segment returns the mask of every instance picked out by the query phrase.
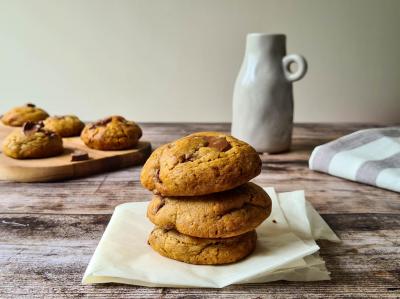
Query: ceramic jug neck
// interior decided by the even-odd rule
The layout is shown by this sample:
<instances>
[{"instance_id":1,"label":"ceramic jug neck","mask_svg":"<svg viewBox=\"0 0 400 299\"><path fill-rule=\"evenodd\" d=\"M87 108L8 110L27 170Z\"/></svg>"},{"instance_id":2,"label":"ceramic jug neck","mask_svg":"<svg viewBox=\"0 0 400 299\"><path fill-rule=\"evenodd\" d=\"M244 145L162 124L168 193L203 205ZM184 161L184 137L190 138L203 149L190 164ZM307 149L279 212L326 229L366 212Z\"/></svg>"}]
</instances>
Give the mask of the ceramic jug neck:
<instances>
[{"instance_id":1,"label":"ceramic jug neck","mask_svg":"<svg viewBox=\"0 0 400 299\"><path fill-rule=\"evenodd\" d=\"M286 36L282 34L270 34L256 33L252 33L247 35L246 44L246 55L269 56L277 57L278 56L282 57L286 55Z\"/></svg>"}]
</instances>

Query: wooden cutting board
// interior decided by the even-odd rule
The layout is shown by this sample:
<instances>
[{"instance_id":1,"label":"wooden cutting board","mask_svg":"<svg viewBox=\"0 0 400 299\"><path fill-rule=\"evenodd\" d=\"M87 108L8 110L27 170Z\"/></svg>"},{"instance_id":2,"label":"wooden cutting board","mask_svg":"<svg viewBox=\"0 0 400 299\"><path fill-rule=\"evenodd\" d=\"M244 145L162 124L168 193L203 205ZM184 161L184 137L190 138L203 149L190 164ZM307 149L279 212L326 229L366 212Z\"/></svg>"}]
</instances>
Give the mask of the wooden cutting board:
<instances>
[{"instance_id":1,"label":"wooden cutting board","mask_svg":"<svg viewBox=\"0 0 400 299\"><path fill-rule=\"evenodd\" d=\"M114 151L103 151L91 149L85 146L78 136L70 138L63 138L64 152L62 155L48 158L19 160L8 157L0 152L0 180L7 180L21 182L45 182L82 177L141 164L143 164L151 153L151 144L145 141L139 142L137 148L128 150ZM71 153L75 150L83 150L89 153L89 160L76 162L71 162ZM14 128L0 125L0 140L1 144L4 139Z\"/></svg>"}]
</instances>

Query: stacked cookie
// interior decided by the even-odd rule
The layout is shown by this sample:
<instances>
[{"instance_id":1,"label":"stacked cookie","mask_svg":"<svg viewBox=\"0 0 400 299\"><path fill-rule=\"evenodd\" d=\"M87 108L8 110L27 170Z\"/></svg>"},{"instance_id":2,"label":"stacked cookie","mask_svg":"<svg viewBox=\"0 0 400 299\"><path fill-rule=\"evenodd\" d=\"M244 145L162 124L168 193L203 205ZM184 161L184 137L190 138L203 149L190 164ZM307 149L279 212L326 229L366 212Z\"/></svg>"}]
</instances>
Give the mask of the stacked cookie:
<instances>
[{"instance_id":1,"label":"stacked cookie","mask_svg":"<svg viewBox=\"0 0 400 299\"><path fill-rule=\"evenodd\" d=\"M154 196L148 207L147 216L156 226L149 236L149 243L152 248L163 256L193 264L223 264L235 262L245 257L254 250L257 238L255 228L267 218L271 211L271 200L262 188L248 181L258 175L261 170L261 161L256 151L249 145L231 136L215 132L202 132L193 134L162 146L155 150L145 164L141 174L141 181L144 187L154 192Z\"/></svg>"}]
</instances>

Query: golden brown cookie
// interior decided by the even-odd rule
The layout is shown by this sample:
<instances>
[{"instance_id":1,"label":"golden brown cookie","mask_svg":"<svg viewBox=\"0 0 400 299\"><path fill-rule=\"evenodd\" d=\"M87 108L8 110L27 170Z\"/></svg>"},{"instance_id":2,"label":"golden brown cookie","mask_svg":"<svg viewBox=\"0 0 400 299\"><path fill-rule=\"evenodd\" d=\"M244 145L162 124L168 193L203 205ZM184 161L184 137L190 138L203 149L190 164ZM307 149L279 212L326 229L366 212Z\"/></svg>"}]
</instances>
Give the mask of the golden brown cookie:
<instances>
[{"instance_id":1,"label":"golden brown cookie","mask_svg":"<svg viewBox=\"0 0 400 299\"><path fill-rule=\"evenodd\" d=\"M208 239L192 237L181 234L174 230L167 230L156 227L150 234L148 242L151 247L160 254L166 257L188 263L194 264L209 265L226 264L238 261L249 255L254 249L256 245L257 236L255 231L251 231L239 236L222 239Z\"/></svg>"},{"instance_id":2,"label":"golden brown cookie","mask_svg":"<svg viewBox=\"0 0 400 299\"><path fill-rule=\"evenodd\" d=\"M86 125L81 134L81 138L88 147L101 150L121 150L134 148L138 143L138 141L142 135L142 130L134 121L128 121L124 118L120 116L112 116L96 122L92 124Z\"/></svg>"},{"instance_id":3,"label":"golden brown cookie","mask_svg":"<svg viewBox=\"0 0 400 299\"><path fill-rule=\"evenodd\" d=\"M42 122L35 123L31 122L26 122L22 129L16 130L6 137L3 143L3 152L8 156L17 159L44 158L58 155L63 152L63 147L62 138L56 133L45 129Z\"/></svg>"},{"instance_id":4,"label":"golden brown cookie","mask_svg":"<svg viewBox=\"0 0 400 299\"><path fill-rule=\"evenodd\" d=\"M51 116L45 119L43 123L44 123L45 128L51 131L55 132L62 137L66 137L79 136L85 126L85 125L77 116L73 115L63 115L61 116Z\"/></svg>"},{"instance_id":5,"label":"golden brown cookie","mask_svg":"<svg viewBox=\"0 0 400 299\"><path fill-rule=\"evenodd\" d=\"M255 229L259 225L271 214L271 200L266 192L260 187L253 183L247 183L234 189L227 191L208 195L188 197L162 197L158 195L154 196L147 209L147 216L153 223L159 227L167 229L175 229L180 233L195 237L204 238L225 238L239 235Z\"/></svg>"},{"instance_id":6,"label":"golden brown cookie","mask_svg":"<svg viewBox=\"0 0 400 299\"><path fill-rule=\"evenodd\" d=\"M73 115L67 115L63 116L52 116L47 118L44 122L45 128L58 133L62 137L66 137L79 136L85 125L77 116Z\"/></svg>"},{"instance_id":7,"label":"golden brown cookie","mask_svg":"<svg viewBox=\"0 0 400 299\"><path fill-rule=\"evenodd\" d=\"M43 110L35 106L34 104L29 103L24 106L14 108L9 111L2 116L1 120L5 125L14 126L22 126L26 122L30 121L33 122L37 122L46 119L49 115Z\"/></svg>"},{"instance_id":8,"label":"golden brown cookie","mask_svg":"<svg viewBox=\"0 0 400 299\"><path fill-rule=\"evenodd\" d=\"M258 175L261 170L261 160L258 154L250 145L231 136L216 132L200 132L185 137L160 147L154 151L145 164L141 173L141 182L144 187L156 193L166 196L191 196L208 194L232 189L248 181Z\"/></svg>"}]
</instances>

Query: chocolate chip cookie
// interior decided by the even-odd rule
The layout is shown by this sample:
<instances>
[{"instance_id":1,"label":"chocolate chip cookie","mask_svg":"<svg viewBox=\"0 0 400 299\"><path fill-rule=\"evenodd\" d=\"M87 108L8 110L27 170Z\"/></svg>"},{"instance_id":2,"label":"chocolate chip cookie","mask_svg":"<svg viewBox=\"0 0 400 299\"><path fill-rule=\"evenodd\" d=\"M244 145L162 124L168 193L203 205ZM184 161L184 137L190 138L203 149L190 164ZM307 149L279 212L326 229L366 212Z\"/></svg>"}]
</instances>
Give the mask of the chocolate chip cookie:
<instances>
[{"instance_id":1,"label":"chocolate chip cookie","mask_svg":"<svg viewBox=\"0 0 400 299\"><path fill-rule=\"evenodd\" d=\"M45 129L42 122L35 123L31 122L26 122L22 129L16 130L6 137L3 143L3 150L4 154L12 158L19 159L42 158L54 156L61 154L63 151L63 147L62 138L56 133Z\"/></svg>"},{"instance_id":2,"label":"chocolate chip cookie","mask_svg":"<svg viewBox=\"0 0 400 299\"><path fill-rule=\"evenodd\" d=\"M239 236L222 239L210 239L196 238L181 234L174 230L167 230L160 228L155 228L150 234L148 242L151 247L160 254L166 257L187 263L205 265L212 265L233 263L244 258L252 252L256 245L257 236L255 231L251 231Z\"/></svg>"},{"instance_id":3,"label":"chocolate chip cookie","mask_svg":"<svg viewBox=\"0 0 400 299\"><path fill-rule=\"evenodd\" d=\"M29 103L24 106L14 108L9 111L2 116L1 120L5 125L12 126L22 126L26 122L30 121L33 122L37 122L46 119L49 115L44 110L37 107L33 104Z\"/></svg>"},{"instance_id":4,"label":"chocolate chip cookie","mask_svg":"<svg viewBox=\"0 0 400 299\"><path fill-rule=\"evenodd\" d=\"M121 150L134 148L138 143L139 140L142 135L142 130L134 121L128 121L124 118L120 116L112 116L91 124L86 125L81 134L81 138L86 145L91 148L101 150Z\"/></svg>"},{"instance_id":5,"label":"chocolate chip cookie","mask_svg":"<svg viewBox=\"0 0 400 299\"><path fill-rule=\"evenodd\" d=\"M57 133L62 137L68 137L79 136L85 125L77 116L73 115L66 115L64 116L56 116L48 117L44 122L45 128L46 128Z\"/></svg>"},{"instance_id":6,"label":"chocolate chip cookie","mask_svg":"<svg viewBox=\"0 0 400 299\"><path fill-rule=\"evenodd\" d=\"M231 136L216 132L200 132L185 137L160 147L154 151L145 164L141 173L141 182L144 187L154 192L164 196L190 196L201 195L228 190L243 184L258 175L261 170L261 160L258 154L250 145Z\"/></svg>"},{"instance_id":7,"label":"chocolate chip cookie","mask_svg":"<svg viewBox=\"0 0 400 299\"><path fill-rule=\"evenodd\" d=\"M271 200L266 192L260 187L253 183L247 183L234 189L227 191L208 195L188 197L163 197L155 195L149 205L147 211L147 216L153 223L159 227L167 229L175 229L180 233L195 237L204 238L225 238L239 235L255 229L259 225L271 214Z\"/></svg>"}]
</instances>

